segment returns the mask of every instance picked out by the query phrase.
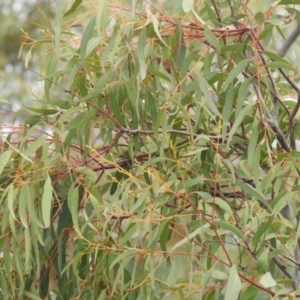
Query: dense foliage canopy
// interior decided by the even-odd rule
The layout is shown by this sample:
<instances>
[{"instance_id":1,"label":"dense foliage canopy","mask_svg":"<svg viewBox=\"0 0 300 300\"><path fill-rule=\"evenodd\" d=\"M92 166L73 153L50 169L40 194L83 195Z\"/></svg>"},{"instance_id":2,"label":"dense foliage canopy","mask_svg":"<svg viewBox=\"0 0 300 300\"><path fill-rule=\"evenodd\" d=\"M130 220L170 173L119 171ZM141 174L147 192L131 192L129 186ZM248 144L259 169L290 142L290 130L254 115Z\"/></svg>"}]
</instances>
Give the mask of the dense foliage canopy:
<instances>
[{"instance_id":1,"label":"dense foliage canopy","mask_svg":"<svg viewBox=\"0 0 300 300\"><path fill-rule=\"evenodd\" d=\"M0 299L141 299L265 299L294 298L298 293L300 257L298 216L299 212L299 153L296 148L299 137L298 112L300 105L299 73L300 58L297 46L286 40L299 18L298 1L176 0L163 4L158 1L77 1L58 1L53 20L47 17L47 12L39 11L43 18L38 40L26 35L22 51L26 52L26 64L32 72L39 73L44 83L44 96L15 112L15 118L24 117L24 124L17 124L4 136L0 166L1 217L0 232ZM39 57L39 65L31 65L32 57Z\"/></svg>"}]
</instances>

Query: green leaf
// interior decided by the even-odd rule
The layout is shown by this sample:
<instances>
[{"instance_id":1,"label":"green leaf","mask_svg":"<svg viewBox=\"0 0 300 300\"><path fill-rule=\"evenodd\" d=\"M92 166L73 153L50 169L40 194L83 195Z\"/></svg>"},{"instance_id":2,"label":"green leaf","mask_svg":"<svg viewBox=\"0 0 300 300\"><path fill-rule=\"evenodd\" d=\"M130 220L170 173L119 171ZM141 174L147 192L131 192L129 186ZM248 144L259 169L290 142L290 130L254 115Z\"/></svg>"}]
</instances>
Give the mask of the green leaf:
<instances>
[{"instance_id":1,"label":"green leaf","mask_svg":"<svg viewBox=\"0 0 300 300\"><path fill-rule=\"evenodd\" d=\"M23 155L27 157L28 157L33 154L36 150L45 144L46 140L44 137L40 137L42 138L39 138L32 143L27 149L23 151Z\"/></svg>"},{"instance_id":2,"label":"green leaf","mask_svg":"<svg viewBox=\"0 0 300 300\"><path fill-rule=\"evenodd\" d=\"M194 0L183 0L182 3L182 7L184 12L187 13L192 9Z\"/></svg>"},{"instance_id":3,"label":"green leaf","mask_svg":"<svg viewBox=\"0 0 300 300\"><path fill-rule=\"evenodd\" d=\"M160 34L158 21L156 17L156 16L151 13L151 18L153 25L154 30L156 34L164 45L169 48L167 44L166 44L162 38L161 34Z\"/></svg>"},{"instance_id":4,"label":"green leaf","mask_svg":"<svg viewBox=\"0 0 300 300\"><path fill-rule=\"evenodd\" d=\"M19 214L22 225L26 228L28 228L27 213L27 209L26 211L27 205L27 201L29 201L28 185L26 184L24 184L21 189L19 199Z\"/></svg>"},{"instance_id":5,"label":"green leaf","mask_svg":"<svg viewBox=\"0 0 300 300\"><path fill-rule=\"evenodd\" d=\"M2 155L1 153L0 166L0 175L1 175L6 165L10 159L12 154L12 151L11 150L7 150L9 151L5 151Z\"/></svg>"},{"instance_id":6,"label":"green leaf","mask_svg":"<svg viewBox=\"0 0 300 300\"><path fill-rule=\"evenodd\" d=\"M62 22L67 5L67 3L63 1L61 1L56 11L54 25L55 38L54 39L55 44L56 56L59 57L60 53L60 40L62 28Z\"/></svg>"},{"instance_id":7,"label":"green leaf","mask_svg":"<svg viewBox=\"0 0 300 300\"><path fill-rule=\"evenodd\" d=\"M258 23L258 24L262 25L264 23L265 19L265 17L263 13L262 12L258 12L255 14L255 18Z\"/></svg>"},{"instance_id":8,"label":"green leaf","mask_svg":"<svg viewBox=\"0 0 300 300\"><path fill-rule=\"evenodd\" d=\"M212 277L219 280L227 280L228 278L228 274L225 273L221 271L217 270L213 270L211 277Z\"/></svg>"},{"instance_id":9,"label":"green leaf","mask_svg":"<svg viewBox=\"0 0 300 300\"><path fill-rule=\"evenodd\" d=\"M157 109L157 105L154 99L154 98L150 92L151 91L147 91L146 98L146 107L149 108L149 111L153 126L154 126L154 129L158 130L159 124L157 122L158 116Z\"/></svg>"},{"instance_id":10,"label":"green leaf","mask_svg":"<svg viewBox=\"0 0 300 300\"><path fill-rule=\"evenodd\" d=\"M261 279L259 280L260 284L267 288L273 287L277 285L276 281L273 278L270 272L267 272L267 273L263 275Z\"/></svg>"},{"instance_id":11,"label":"green leaf","mask_svg":"<svg viewBox=\"0 0 300 300\"><path fill-rule=\"evenodd\" d=\"M152 72L153 76L162 78L163 79L169 82L171 82L169 77L167 76L163 73L157 70L152 70Z\"/></svg>"},{"instance_id":12,"label":"green leaf","mask_svg":"<svg viewBox=\"0 0 300 300\"><path fill-rule=\"evenodd\" d=\"M39 220L36 211L36 206L35 199L34 195L35 185L31 184L28 184L26 194L27 192L27 197L26 201L28 214L30 219L30 223L33 223L37 225L38 227L43 228L45 228L44 227L43 223ZM42 244L44 243L42 241L38 241Z\"/></svg>"},{"instance_id":13,"label":"green leaf","mask_svg":"<svg viewBox=\"0 0 300 300\"><path fill-rule=\"evenodd\" d=\"M260 226L256 232L255 233L252 239L253 245L257 245L257 244L262 236L267 234L272 225L273 220L273 216L270 216L266 222Z\"/></svg>"},{"instance_id":14,"label":"green leaf","mask_svg":"<svg viewBox=\"0 0 300 300\"><path fill-rule=\"evenodd\" d=\"M136 249L127 249L127 250L117 256L114 260L110 265L109 268L112 269L116 264L124 259L124 258L134 256L138 253L138 250Z\"/></svg>"},{"instance_id":15,"label":"green leaf","mask_svg":"<svg viewBox=\"0 0 300 300\"><path fill-rule=\"evenodd\" d=\"M56 54L58 53L53 53L49 60L46 73L46 76L55 72L58 65L58 57ZM45 79L44 85L44 89L46 96L47 99L50 99L49 95L49 91L52 85L52 81L46 80ZM58 49L57 51L59 51Z\"/></svg>"},{"instance_id":16,"label":"green leaf","mask_svg":"<svg viewBox=\"0 0 300 300\"><path fill-rule=\"evenodd\" d=\"M288 205L293 198L295 193L291 191L283 191L285 192L281 193L275 197L275 199L271 202L271 206L273 207L272 213L274 214L278 214L282 209Z\"/></svg>"},{"instance_id":17,"label":"green leaf","mask_svg":"<svg viewBox=\"0 0 300 300\"><path fill-rule=\"evenodd\" d=\"M97 173L90 169L86 167L78 167L74 169L75 174L76 173L80 173L86 175L90 180L90 181L94 182L96 181L98 177Z\"/></svg>"},{"instance_id":18,"label":"green leaf","mask_svg":"<svg viewBox=\"0 0 300 300\"><path fill-rule=\"evenodd\" d=\"M237 99L237 103L235 111L235 120L237 120L238 116L239 116L242 109L244 105L247 94L249 90L249 86L252 80L251 78L246 80L240 85Z\"/></svg>"},{"instance_id":19,"label":"green leaf","mask_svg":"<svg viewBox=\"0 0 300 300\"><path fill-rule=\"evenodd\" d=\"M253 300L260 290L257 288L253 286L248 287L246 290L245 290L241 296L240 300Z\"/></svg>"},{"instance_id":20,"label":"green leaf","mask_svg":"<svg viewBox=\"0 0 300 300\"><path fill-rule=\"evenodd\" d=\"M107 79L108 74L101 76L99 80L97 82L94 87L93 92L90 93L84 97L77 101L77 103L78 103L94 98L99 96L103 90L104 87L108 80L108 77Z\"/></svg>"},{"instance_id":21,"label":"green leaf","mask_svg":"<svg viewBox=\"0 0 300 300\"><path fill-rule=\"evenodd\" d=\"M54 109L42 109L36 108L25 106L24 105L25 109L26 107L27 109L40 114L45 115L50 115L57 114L58 112L58 110Z\"/></svg>"},{"instance_id":22,"label":"green leaf","mask_svg":"<svg viewBox=\"0 0 300 300\"><path fill-rule=\"evenodd\" d=\"M221 49L221 53L227 52L230 51L251 51L252 49L250 45L241 43L237 43L237 44L222 46Z\"/></svg>"},{"instance_id":23,"label":"green leaf","mask_svg":"<svg viewBox=\"0 0 300 300\"><path fill-rule=\"evenodd\" d=\"M223 159L222 162L225 166L229 169L232 176L232 183L235 184L236 177L235 172L233 165L231 161L227 159Z\"/></svg>"},{"instance_id":24,"label":"green leaf","mask_svg":"<svg viewBox=\"0 0 300 300\"><path fill-rule=\"evenodd\" d=\"M82 123L83 121L86 117L86 112L81 112L83 113L80 113L71 120L68 125L71 128L78 128L78 124Z\"/></svg>"},{"instance_id":25,"label":"green leaf","mask_svg":"<svg viewBox=\"0 0 300 300\"><path fill-rule=\"evenodd\" d=\"M16 192L14 188L13 184L10 184L7 189L7 200L8 208L10 212L10 214L16 221L16 217L14 211L15 208L14 205L15 200Z\"/></svg>"},{"instance_id":26,"label":"green leaf","mask_svg":"<svg viewBox=\"0 0 300 300\"><path fill-rule=\"evenodd\" d=\"M65 17L71 14L76 11L76 10L79 6L81 4L82 0L75 0L73 4L69 10L64 14L64 18Z\"/></svg>"},{"instance_id":27,"label":"green leaf","mask_svg":"<svg viewBox=\"0 0 300 300\"><path fill-rule=\"evenodd\" d=\"M242 287L240 278L235 264L234 263L231 267L229 277L229 279L226 287L225 300L235 300L239 299L239 295Z\"/></svg>"},{"instance_id":28,"label":"green leaf","mask_svg":"<svg viewBox=\"0 0 300 300\"><path fill-rule=\"evenodd\" d=\"M30 261L32 257L32 239L36 238L34 237L36 236L31 236L31 233L29 228L25 228L25 253L24 270L25 272L29 272L31 268Z\"/></svg>"},{"instance_id":29,"label":"green leaf","mask_svg":"<svg viewBox=\"0 0 300 300\"><path fill-rule=\"evenodd\" d=\"M43 299L38 296L31 293L27 291L24 291L24 295L28 297L28 299L35 300L41 300Z\"/></svg>"},{"instance_id":30,"label":"green leaf","mask_svg":"<svg viewBox=\"0 0 300 300\"><path fill-rule=\"evenodd\" d=\"M102 37L106 35L106 31L108 22L108 16L107 1L105 0L101 1L99 1L99 4L97 12L96 22L98 34L98 36L102 42Z\"/></svg>"},{"instance_id":31,"label":"green leaf","mask_svg":"<svg viewBox=\"0 0 300 300\"><path fill-rule=\"evenodd\" d=\"M80 51L80 56L83 68L87 71L86 60L86 52L89 40L90 40L94 31L94 29L96 21L95 17L91 19L86 28L84 32L81 40Z\"/></svg>"},{"instance_id":32,"label":"green leaf","mask_svg":"<svg viewBox=\"0 0 300 300\"><path fill-rule=\"evenodd\" d=\"M204 34L207 41L217 52L219 55L221 52L221 48L218 40L215 36L213 32L210 30L207 24L205 24L204 27Z\"/></svg>"},{"instance_id":33,"label":"green leaf","mask_svg":"<svg viewBox=\"0 0 300 300\"><path fill-rule=\"evenodd\" d=\"M195 76L196 79L198 84L199 84L200 89L204 96L206 102L209 108L214 115L219 116L220 114L220 113L215 105L215 104L211 96L211 94L209 90L209 85L204 78L196 73Z\"/></svg>"},{"instance_id":34,"label":"green leaf","mask_svg":"<svg viewBox=\"0 0 300 300\"><path fill-rule=\"evenodd\" d=\"M208 284L212 274L214 270L213 268L208 270L204 273L204 276L201 284L201 288L200 292L199 299L203 299L205 294L203 293L205 293L205 289L207 285Z\"/></svg>"},{"instance_id":35,"label":"green leaf","mask_svg":"<svg viewBox=\"0 0 300 300\"><path fill-rule=\"evenodd\" d=\"M223 90L226 90L228 87L237 76L248 66L251 61L252 60L248 58L244 60L243 60L236 65L231 71L228 76L223 85Z\"/></svg>"},{"instance_id":36,"label":"green leaf","mask_svg":"<svg viewBox=\"0 0 300 300\"><path fill-rule=\"evenodd\" d=\"M202 233L205 229L209 227L209 226L208 222L207 224L198 228L187 236L178 242L172 247L170 251L172 252L179 247L186 244L189 241L198 235Z\"/></svg>"},{"instance_id":37,"label":"green leaf","mask_svg":"<svg viewBox=\"0 0 300 300\"><path fill-rule=\"evenodd\" d=\"M206 203L219 206L223 211L227 213L231 216L233 216L233 212L230 206L227 202L220 198L216 197L214 198L209 199L211 200L205 200L205 204Z\"/></svg>"},{"instance_id":38,"label":"green leaf","mask_svg":"<svg viewBox=\"0 0 300 300\"><path fill-rule=\"evenodd\" d=\"M48 176L45 182L43 191L42 200L42 216L45 227L48 228L50 225L51 217L51 213L52 195L53 191L52 189L52 185L51 178Z\"/></svg>"},{"instance_id":39,"label":"green leaf","mask_svg":"<svg viewBox=\"0 0 300 300\"><path fill-rule=\"evenodd\" d=\"M170 237L170 230L169 225L170 227L170 222L168 221L164 221L161 225L163 228L161 232L160 239L159 238L161 248L163 251L167 251L167 249L166 244Z\"/></svg>"},{"instance_id":40,"label":"green leaf","mask_svg":"<svg viewBox=\"0 0 300 300\"><path fill-rule=\"evenodd\" d=\"M277 61L275 62L270 62L267 64L267 68L268 67L272 69L280 68L296 72L295 66L294 68L291 64L287 63L285 63Z\"/></svg>"},{"instance_id":41,"label":"green leaf","mask_svg":"<svg viewBox=\"0 0 300 300\"><path fill-rule=\"evenodd\" d=\"M264 249L264 250L259 256L257 260L257 265L256 269L258 274L263 274L268 271L269 264L268 259L268 257L269 249Z\"/></svg>"},{"instance_id":42,"label":"green leaf","mask_svg":"<svg viewBox=\"0 0 300 300\"><path fill-rule=\"evenodd\" d=\"M198 179L197 177L195 178L189 179L182 182L178 185L177 185L176 189L178 192L182 190L186 190L191 187L196 186L202 183L203 182L200 176Z\"/></svg>"},{"instance_id":43,"label":"green leaf","mask_svg":"<svg viewBox=\"0 0 300 300\"><path fill-rule=\"evenodd\" d=\"M252 108L250 105L248 105L244 107L237 117L230 131L229 135L227 139L227 147L229 147L232 140L233 135L234 135L240 126L240 125L244 120L245 117L249 112Z\"/></svg>"},{"instance_id":44,"label":"green leaf","mask_svg":"<svg viewBox=\"0 0 300 300\"><path fill-rule=\"evenodd\" d=\"M300 0L283 0L279 2L278 5L300 5Z\"/></svg>"},{"instance_id":45,"label":"green leaf","mask_svg":"<svg viewBox=\"0 0 300 300\"><path fill-rule=\"evenodd\" d=\"M236 227L227 222L219 220L215 220L214 223L219 226L226 230L227 230L238 236L239 238L243 238L243 235L241 231Z\"/></svg>"},{"instance_id":46,"label":"green leaf","mask_svg":"<svg viewBox=\"0 0 300 300\"><path fill-rule=\"evenodd\" d=\"M178 268L176 263L172 263L171 265L171 269L169 270L169 274L167 279L166 282L168 287L172 287L176 284L178 273L178 269L176 268Z\"/></svg>"},{"instance_id":47,"label":"green leaf","mask_svg":"<svg viewBox=\"0 0 300 300\"><path fill-rule=\"evenodd\" d=\"M230 84L227 90L226 94L225 105L224 105L222 113L223 121L222 136L224 140L227 132L227 122L228 122L233 111L233 103L234 89L232 84Z\"/></svg>"},{"instance_id":48,"label":"green leaf","mask_svg":"<svg viewBox=\"0 0 300 300\"><path fill-rule=\"evenodd\" d=\"M139 37L137 45L137 52L140 69L140 72L141 80L143 80L146 78L147 72L146 58L145 57L144 51L146 43L146 41L145 30L142 30Z\"/></svg>"},{"instance_id":49,"label":"green leaf","mask_svg":"<svg viewBox=\"0 0 300 300\"><path fill-rule=\"evenodd\" d=\"M79 187L74 188L72 185L72 188L69 189L68 194L68 205L72 218L75 230L77 230L77 232L79 232L78 215L79 196Z\"/></svg>"},{"instance_id":50,"label":"green leaf","mask_svg":"<svg viewBox=\"0 0 300 300\"><path fill-rule=\"evenodd\" d=\"M269 57L269 58L275 62L280 62L284 64L289 64L291 67L291 64L285 59L277 55L276 53L267 51L262 51L262 53Z\"/></svg>"},{"instance_id":51,"label":"green leaf","mask_svg":"<svg viewBox=\"0 0 300 300\"><path fill-rule=\"evenodd\" d=\"M270 204L266 201L265 197L251 186L241 181L236 181L237 186L238 186L243 190L247 192L253 197L260 201L270 212L271 210Z\"/></svg>"}]
</instances>

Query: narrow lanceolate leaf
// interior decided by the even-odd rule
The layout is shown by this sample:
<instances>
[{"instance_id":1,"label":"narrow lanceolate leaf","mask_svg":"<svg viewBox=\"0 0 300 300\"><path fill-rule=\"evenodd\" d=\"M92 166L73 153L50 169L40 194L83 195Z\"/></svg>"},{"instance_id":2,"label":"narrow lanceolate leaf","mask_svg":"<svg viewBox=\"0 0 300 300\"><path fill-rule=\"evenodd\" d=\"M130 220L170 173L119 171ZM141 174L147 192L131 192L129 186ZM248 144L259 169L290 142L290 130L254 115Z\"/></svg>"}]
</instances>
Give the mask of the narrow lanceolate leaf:
<instances>
[{"instance_id":1,"label":"narrow lanceolate leaf","mask_svg":"<svg viewBox=\"0 0 300 300\"><path fill-rule=\"evenodd\" d=\"M235 66L229 74L223 85L223 90L226 90L232 81L247 67L251 60L252 59L246 59L242 61L237 65Z\"/></svg>"},{"instance_id":2,"label":"narrow lanceolate leaf","mask_svg":"<svg viewBox=\"0 0 300 300\"><path fill-rule=\"evenodd\" d=\"M253 286L248 287L246 290L245 290L241 296L240 300L250 300L255 299L256 296L260 290L257 288Z\"/></svg>"},{"instance_id":3,"label":"narrow lanceolate leaf","mask_svg":"<svg viewBox=\"0 0 300 300\"><path fill-rule=\"evenodd\" d=\"M62 21L67 5L63 0L60 5L59 5L55 15L56 15L56 18L54 23L55 39L55 43L56 55L59 56L60 52L60 40L62 28Z\"/></svg>"},{"instance_id":4,"label":"narrow lanceolate leaf","mask_svg":"<svg viewBox=\"0 0 300 300\"><path fill-rule=\"evenodd\" d=\"M294 196L294 192L290 191L285 191L287 192L283 193L285 195L281 195L281 196L279 200L275 198L272 202L276 200L276 203L273 208L272 213L277 214L285 207L290 203L288 202L292 200Z\"/></svg>"},{"instance_id":5,"label":"narrow lanceolate leaf","mask_svg":"<svg viewBox=\"0 0 300 300\"><path fill-rule=\"evenodd\" d=\"M92 36L94 30L95 24L95 18L92 18L86 28L81 40L80 55L81 61L83 66L85 70L87 70L86 63L86 52L88 44L89 41Z\"/></svg>"},{"instance_id":6,"label":"narrow lanceolate leaf","mask_svg":"<svg viewBox=\"0 0 300 300\"><path fill-rule=\"evenodd\" d=\"M110 265L110 269L112 269L116 264L124 259L124 258L136 255L138 252L138 250L136 249L128 249L128 250L123 252L123 253L118 255L115 259Z\"/></svg>"},{"instance_id":7,"label":"narrow lanceolate leaf","mask_svg":"<svg viewBox=\"0 0 300 300\"><path fill-rule=\"evenodd\" d=\"M162 38L161 34L160 34L158 21L156 17L154 16L156 15L151 14L151 18L153 25L153 29L154 27L155 32L164 45L169 48L167 44L166 44Z\"/></svg>"},{"instance_id":8,"label":"narrow lanceolate leaf","mask_svg":"<svg viewBox=\"0 0 300 300\"><path fill-rule=\"evenodd\" d=\"M105 0L100 0L99 3L97 15L96 20L98 35L100 39L104 35L102 34L106 35L107 22L108 18L107 3L107 1Z\"/></svg>"},{"instance_id":9,"label":"narrow lanceolate leaf","mask_svg":"<svg viewBox=\"0 0 300 300\"><path fill-rule=\"evenodd\" d=\"M252 108L249 104L248 106L245 106L237 117L230 131L227 141L227 146L229 147L231 141L233 136L236 132L240 126L240 125L244 119L247 114Z\"/></svg>"},{"instance_id":10,"label":"narrow lanceolate leaf","mask_svg":"<svg viewBox=\"0 0 300 300\"><path fill-rule=\"evenodd\" d=\"M269 262L268 261L268 257L269 249L265 249L259 256L257 260L257 265L256 269L258 274L263 274L268 271Z\"/></svg>"},{"instance_id":11,"label":"narrow lanceolate leaf","mask_svg":"<svg viewBox=\"0 0 300 300\"><path fill-rule=\"evenodd\" d=\"M14 211L14 203L16 194L13 184L12 184L10 185L9 185L7 193L7 202L8 208L10 212L10 215L15 219L16 219Z\"/></svg>"},{"instance_id":12,"label":"narrow lanceolate leaf","mask_svg":"<svg viewBox=\"0 0 300 300\"><path fill-rule=\"evenodd\" d=\"M238 186L242 189L247 192L253 197L257 199L258 201L262 202L263 205L270 211L271 211L271 209L270 205L262 194L255 189L251 186L241 181L236 181L237 186Z\"/></svg>"},{"instance_id":13,"label":"narrow lanceolate leaf","mask_svg":"<svg viewBox=\"0 0 300 300\"><path fill-rule=\"evenodd\" d=\"M208 107L211 111L211 112L217 116L221 115L220 114L211 96L211 94L209 90L209 85L204 78L196 73L195 76L199 85L200 89L203 94Z\"/></svg>"},{"instance_id":14,"label":"narrow lanceolate leaf","mask_svg":"<svg viewBox=\"0 0 300 300\"><path fill-rule=\"evenodd\" d=\"M34 238L32 239L36 238L35 236L31 236L30 230L29 228L25 228L25 257L24 268L26 272L30 271L30 265L32 250L32 244L31 239Z\"/></svg>"},{"instance_id":15,"label":"narrow lanceolate leaf","mask_svg":"<svg viewBox=\"0 0 300 300\"><path fill-rule=\"evenodd\" d=\"M76 11L76 10L80 4L81 4L82 0L75 0L75 1L71 7L64 15L64 17L65 17L71 14L75 11Z\"/></svg>"},{"instance_id":16,"label":"narrow lanceolate leaf","mask_svg":"<svg viewBox=\"0 0 300 300\"><path fill-rule=\"evenodd\" d=\"M68 206L71 213L72 219L74 226L77 231L79 230L78 223L78 205L79 197L78 192L79 194L78 187L75 188L73 187L69 189L68 196Z\"/></svg>"},{"instance_id":17,"label":"narrow lanceolate leaf","mask_svg":"<svg viewBox=\"0 0 300 300\"><path fill-rule=\"evenodd\" d=\"M199 299L203 299L203 297L205 290L206 287L209 282L209 281L214 270L215 269L210 269L206 271L201 284L200 296Z\"/></svg>"},{"instance_id":18,"label":"narrow lanceolate leaf","mask_svg":"<svg viewBox=\"0 0 300 300\"><path fill-rule=\"evenodd\" d=\"M43 137L42 137L38 139L31 144L27 149L22 152L24 155L24 156L28 157L34 153L35 151L46 143L46 139Z\"/></svg>"},{"instance_id":19,"label":"narrow lanceolate leaf","mask_svg":"<svg viewBox=\"0 0 300 300\"><path fill-rule=\"evenodd\" d=\"M243 238L243 235L241 231L236 227L227 222L219 220L215 220L214 223L219 226L226 230L227 230L236 235L240 238Z\"/></svg>"},{"instance_id":20,"label":"narrow lanceolate leaf","mask_svg":"<svg viewBox=\"0 0 300 300\"><path fill-rule=\"evenodd\" d=\"M9 151L4 152L1 156L0 163L0 176L2 172L6 165L10 159L12 153L13 152L9 150Z\"/></svg>"},{"instance_id":21,"label":"narrow lanceolate leaf","mask_svg":"<svg viewBox=\"0 0 300 300\"><path fill-rule=\"evenodd\" d=\"M237 99L237 103L235 111L235 118L236 120L239 115L241 110L242 110L247 94L249 90L249 86L251 82L253 79L251 78L246 80L240 85Z\"/></svg>"},{"instance_id":22,"label":"narrow lanceolate leaf","mask_svg":"<svg viewBox=\"0 0 300 300\"><path fill-rule=\"evenodd\" d=\"M28 228L27 213L27 208L26 210L27 205L27 201L29 201L28 196L29 196L28 189L28 185L26 184L24 184L21 189L21 191L19 197L19 215L22 225L26 228Z\"/></svg>"},{"instance_id":23,"label":"narrow lanceolate leaf","mask_svg":"<svg viewBox=\"0 0 300 300\"><path fill-rule=\"evenodd\" d=\"M207 25L205 23L204 30L205 37L208 43L220 54L221 52L221 48L218 40L215 36L211 31Z\"/></svg>"},{"instance_id":24,"label":"narrow lanceolate leaf","mask_svg":"<svg viewBox=\"0 0 300 300\"><path fill-rule=\"evenodd\" d=\"M52 193L52 187L51 178L48 176L45 182L44 189L42 197L42 215L44 224L46 228L48 228L50 224L51 214Z\"/></svg>"},{"instance_id":25,"label":"narrow lanceolate leaf","mask_svg":"<svg viewBox=\"0 0 300 300\"><path fill-rule=\"evenodd\" d=\"M138 55L138 59L140 67L140 74L141 80L144 80L146 76L147 71L146 60L144 53L145 43L146 45L145 31L142 31L139 38L137 46Z\"/></svg>"},{"instance_id":26,"label":"narrow lanceolate leaf","mask_svg":"<svg viewBox=\"0 0 300 300\"><path fill-rule=\"evenodd\" d=\"M241 290L241 282L237 269L236 265L233 264L230 270L229 279L227 284L225 296L225 300L235 300L239 299L239 295Z\"/></svg>"},{"instance_id":27,"label":"narrow lanceolate leaf","mask_svg":"<svg viewBox=\"0 0 300 300\"><path fill-rule=\"evenodd\" d=\"M257 245L257 244L261 237L265 236L268 232L272 224L273 219L273 215L272 217L268 217L270 218L262 225L261 225L255 233L252 240L253 244L253 245Z\"/></svg>"},{"instance_id":28,"label":"narrow lanceolate leaf","mask_svg":"<svg viewBox=\"0 0 300 300\"><path fill-rule=\"evenodd\" d=\"M226 98L224 107L222 112L223 122L222 134L224 141L227 130L227 122L228 122L233 110L232 107L233 104L234 88L232 84L230 84L226 93Z\"/></svg>"}]
</instances>

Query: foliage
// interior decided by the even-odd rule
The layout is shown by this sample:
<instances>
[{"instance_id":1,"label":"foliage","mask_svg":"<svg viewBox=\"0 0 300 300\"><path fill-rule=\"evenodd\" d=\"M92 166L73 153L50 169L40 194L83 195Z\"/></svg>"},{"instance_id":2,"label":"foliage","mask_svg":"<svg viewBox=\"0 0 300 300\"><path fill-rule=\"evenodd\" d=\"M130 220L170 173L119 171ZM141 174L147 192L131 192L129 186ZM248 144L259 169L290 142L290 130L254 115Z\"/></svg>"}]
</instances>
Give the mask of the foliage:
<instances>
[{"instance_id":1,"label":"foliage","mask_svg":"<svg viewBox=\"0 0 300 300\"><path fill-rule=\"evenodd\" d=\"M246 1L171 1L165 5L140 1L130 3L76 0L73 4L61 1L57 8L55 22L45 19L45 37L40 40L27 40L23 47L29 50L26 65L34 55L43 55L47 68L44 79L44 97L21 109L15 116L25 116L24 126L15 127L5 139L0 163L1 201L1 247L0 292L2 299L48 299L53 294L58 299L264 299L293 298L298 294L299 234L297 217L299 210L299 170L296 143L299 132L297 120L300 103L299 78L299 54L286 59L276 54L275 43L284 35L282 26L296 26L290 19L298 18L297 1L262 1L261 5Z\"/></svg>"}]
</instances>

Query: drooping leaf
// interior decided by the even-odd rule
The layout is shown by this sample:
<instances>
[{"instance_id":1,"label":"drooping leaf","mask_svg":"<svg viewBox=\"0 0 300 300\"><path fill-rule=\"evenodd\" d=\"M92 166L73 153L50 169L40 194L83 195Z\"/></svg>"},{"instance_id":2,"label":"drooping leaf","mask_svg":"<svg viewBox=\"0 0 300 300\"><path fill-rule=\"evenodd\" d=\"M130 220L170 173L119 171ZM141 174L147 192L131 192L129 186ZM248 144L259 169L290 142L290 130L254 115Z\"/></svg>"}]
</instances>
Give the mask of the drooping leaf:
<instances>
[{"instance_id":1,"label":"drooping leaf","mask_svg":"<svg viewBox=\"0 0 300 300\"><path fill-rule=\"evenodd\" d=\"M223 90L226 90L228 87L232 82L249 64L251 60L252 59L246 58L248 59L243 60L236 65L231 71L225 81L223 85Z\"/></svg>"},{"instance_id":2,"label":"drooping leaf","mask_svg":"<svg viewBox=\"0 0 300 300\"><path fill-rule=\"evenodd\" d=\"M205 23L204 30L205 37L207 41L216 51L216 52L220 54L221 52L221 50L219 42L213 33Z\"/></svg>"},{"instance_id":3,"label":"drooping leaf","mask_svg":"<svg viewBox=\"0 0 300 300\"><path fill-rule=\"evenodd\" d=\"M53 192L51 178L48 176L46 179L43 189L42 200L42 215L44 224L47 229L50 225L51 219L51 214L52 194Z\"/></svg>"},{"instance_id":4,"label":"drooping leaf","mask_svg":"<svg viewBox=\"0 0 300 300\"><path fill-rule=\"evenodd\" d=\"M232 265L230 269L229 279L227 284L225 296L224 300L234 300L239 299L239 295L242 287L241 282L237 269L236 265Z\"/></svg>"}]
</instances>

